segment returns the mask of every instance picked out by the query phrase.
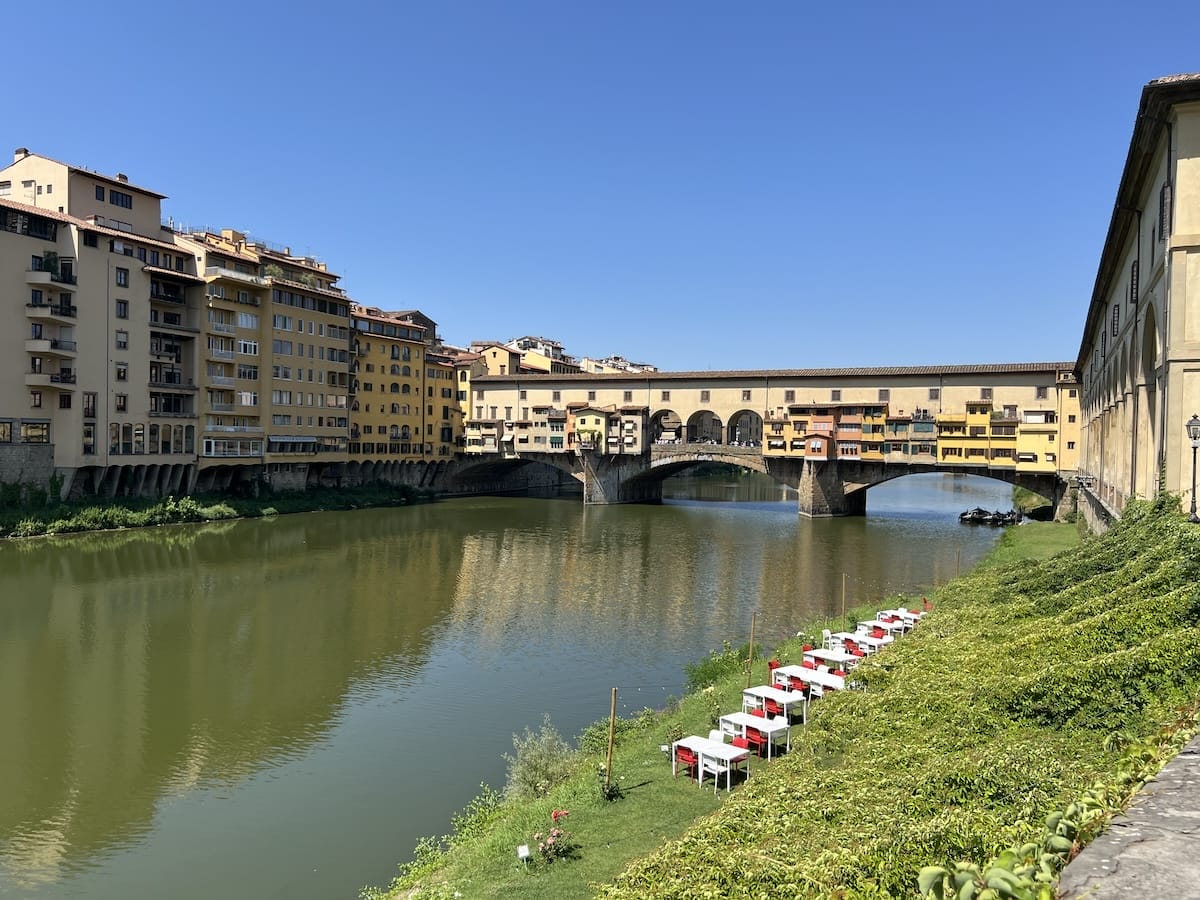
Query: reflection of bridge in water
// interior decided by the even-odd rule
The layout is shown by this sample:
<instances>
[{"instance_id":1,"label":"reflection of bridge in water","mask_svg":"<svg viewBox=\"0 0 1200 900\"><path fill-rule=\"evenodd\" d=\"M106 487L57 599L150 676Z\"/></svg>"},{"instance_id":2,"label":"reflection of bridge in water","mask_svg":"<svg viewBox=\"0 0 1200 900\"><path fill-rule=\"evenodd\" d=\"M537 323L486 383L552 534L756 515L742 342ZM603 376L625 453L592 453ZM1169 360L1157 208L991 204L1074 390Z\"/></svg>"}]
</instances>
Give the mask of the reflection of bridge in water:
<instances>
[{"instance_id":1,"label":"reflection of bridge in water","mask_svg":"<svg viewBox=\"0 0 1200 900\"><path fill-rule=\"evenodd\" d=\"M891 368L609 375L518 375L481 377L472 382L473 415L468 423L466 457L442 486L454 489L488 478L493 486L529 470L531 464L552 467L582 482L585 503L657 502L663 479L702 463L727 463L763 473L798 491L800 512L811 517L864 514L867 488L917 472L961 472L1003 480L1046 496L1057 506L1076 467L1079 397L1070 363L1021 363L1017 364Z\"/></svg>"}]
</instances>

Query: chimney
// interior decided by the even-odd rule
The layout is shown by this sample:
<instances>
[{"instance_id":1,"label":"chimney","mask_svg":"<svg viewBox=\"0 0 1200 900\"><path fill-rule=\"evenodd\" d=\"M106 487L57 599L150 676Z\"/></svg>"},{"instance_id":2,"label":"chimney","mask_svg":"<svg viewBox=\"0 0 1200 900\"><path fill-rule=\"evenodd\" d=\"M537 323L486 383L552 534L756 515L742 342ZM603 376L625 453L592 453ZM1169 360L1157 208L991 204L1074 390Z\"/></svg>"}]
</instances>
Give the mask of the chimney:
<instances>
[{"instance_id":1,"label":"chimney","mask_svg":"<svg viewBox=\"0 0 1200 900\"><path fill-rule=\"evenodd\" d=\"M118 172L116 176L117 181L124 184L128 184L128 176L124 173Z\"/></svg>"},{"instance_id":2,"label":"chimney","mask_svg":"<svg viewBox=\"0 0 1200 900\"><path fill-rule=\"evenodd\" d=\"M14 155L14 163L20 161L31 154L28 148L23 147L15 148Z\"/></svg>"}]
</instances>

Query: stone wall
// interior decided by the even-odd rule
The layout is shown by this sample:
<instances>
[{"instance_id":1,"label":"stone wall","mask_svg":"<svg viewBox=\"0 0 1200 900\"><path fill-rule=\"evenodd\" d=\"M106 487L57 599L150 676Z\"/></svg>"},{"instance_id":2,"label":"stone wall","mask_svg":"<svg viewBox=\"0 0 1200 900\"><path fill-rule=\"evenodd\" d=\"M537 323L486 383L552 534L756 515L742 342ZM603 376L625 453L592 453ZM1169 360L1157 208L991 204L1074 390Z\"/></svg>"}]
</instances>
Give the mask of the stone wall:
<instances>
[{"instance_id":1,"label":"stone wall","mask_svg":"<svg viewBox=\"0 0 1200 900\"><path fill-rule=\"evenodd\" d=\"M6 443L0 445L0 483L14 484L21 483L48 490L54 471L54 446L50 444L36 444Z\"/></svg>"}]
</instances>

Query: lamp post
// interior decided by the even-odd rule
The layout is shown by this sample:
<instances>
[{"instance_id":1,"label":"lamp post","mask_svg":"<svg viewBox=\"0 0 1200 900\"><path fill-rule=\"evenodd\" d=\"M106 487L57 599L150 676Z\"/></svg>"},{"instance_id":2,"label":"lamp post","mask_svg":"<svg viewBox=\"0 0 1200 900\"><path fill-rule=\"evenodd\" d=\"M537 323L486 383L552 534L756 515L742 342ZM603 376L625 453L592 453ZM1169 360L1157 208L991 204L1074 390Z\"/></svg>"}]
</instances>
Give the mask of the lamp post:
<instances>
[{"instance_id":1,"label":"lamp post","mask_svg":"<svg viewBox=\"0 0 1200 900\"><path fill-rule=\"evenodd\" d=\"M1191 442L1192 454L1192 473L1191 496L1189 523L1200 523L1200 517L1197 513L1196 482L1197 462L1197 450L1200 446L1200 415L1194 414L1186 424L1186 430Z\"/></svg>"}]
</instances>

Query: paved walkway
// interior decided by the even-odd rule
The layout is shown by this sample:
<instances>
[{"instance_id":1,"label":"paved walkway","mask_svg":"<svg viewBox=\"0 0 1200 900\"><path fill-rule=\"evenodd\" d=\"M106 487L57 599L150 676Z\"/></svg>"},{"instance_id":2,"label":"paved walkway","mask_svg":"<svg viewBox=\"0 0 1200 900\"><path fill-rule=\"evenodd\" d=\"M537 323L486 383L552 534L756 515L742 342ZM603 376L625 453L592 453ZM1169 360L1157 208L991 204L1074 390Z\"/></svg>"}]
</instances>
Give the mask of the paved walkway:
<instances>
[{"instance_id":1,"label":"paved walkway","mask_svg":"<svg viewBox=\"0 0 1200 900\"><path fill-rule=\"evenodd\" d=\"M1200 735L1189 743L1139 794L1125 814L1115 818L1107 831L1091 843L1064 869L1059 885L1060 897L1093 900L1113 900L1134 897L1200 898L1200 739Z\"/></svg>"}]
</instances>

